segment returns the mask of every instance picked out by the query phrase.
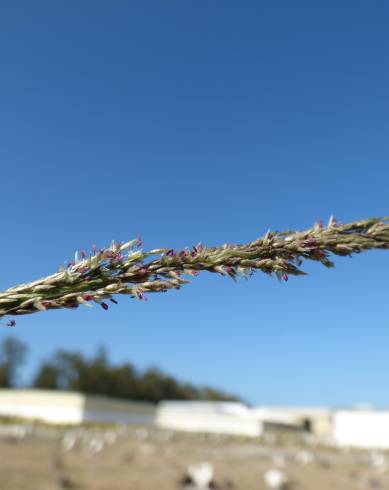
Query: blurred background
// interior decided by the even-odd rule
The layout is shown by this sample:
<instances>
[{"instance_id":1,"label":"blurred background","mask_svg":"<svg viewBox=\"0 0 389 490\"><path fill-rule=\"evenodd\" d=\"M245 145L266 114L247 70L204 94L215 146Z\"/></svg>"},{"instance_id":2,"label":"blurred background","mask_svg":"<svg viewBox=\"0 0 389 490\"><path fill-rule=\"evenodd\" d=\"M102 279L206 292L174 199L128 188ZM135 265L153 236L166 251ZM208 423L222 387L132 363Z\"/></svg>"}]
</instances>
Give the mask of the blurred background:
<instances>
[{"instance_id":1,"label":"blurred background","mask_svg":"<svg viewBox=\"0 0 389 490\"><path fill-rule=\"evenodd\" d=\"M79 250L142 236L144 249L247 242L271 230L303 229L333 214L343 222L388 214L389 5L385 2L252 2L104 1L60 2L3 2L0 18L0 156L3 239L1 243L0 290L54 272ZM336 261L336 269L331 271L306 263L307 278L291 278L286 285L258 274L249 281L234 282L202 274L179 292L150 296L147 302L121 299L106 312L99 308L49 312L19 318L15 329L0 325L0 434L0 488L5 490L46 488L149 489L157 484L163 488L288 488L384 488L389 482L386 472L389 425L387 378L388 317L386 313L388 263L385 252L376 252Z\"/></svg>"}]
</instances>

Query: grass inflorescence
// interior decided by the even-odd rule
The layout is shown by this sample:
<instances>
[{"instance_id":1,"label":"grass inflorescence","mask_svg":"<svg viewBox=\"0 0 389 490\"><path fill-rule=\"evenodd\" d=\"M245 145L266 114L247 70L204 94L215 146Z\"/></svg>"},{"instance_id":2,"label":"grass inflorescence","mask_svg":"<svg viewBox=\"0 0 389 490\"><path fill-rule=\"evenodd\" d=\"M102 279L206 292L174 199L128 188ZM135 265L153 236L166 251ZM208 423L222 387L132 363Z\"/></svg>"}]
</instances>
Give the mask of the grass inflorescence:
<instances>
[{"instance_id":1,"label":"grass inflorescence","mask_svg":"<svg viewBox=\"0 0 389 490\"><path fill-rule=\"evenodd\" d=\"M116 295L125 295L145 301L149 293L166 291L176 289L189 282L188 277L207 271L236 279L239 275L248 278L257 270L276 276L282 281L287 281L290 276L305 275L301 267L304 260L316 261L327 267L334 267L331 255L348 256L368 250L389 249L389 218L373 218L341 225L332 216L326 226L319 222L305 231L267 232L264 236L246 244L226 244L216 247L207 247L200 243L190 248L186 248L176 251L167 247L144 252L140 238L124 243L112 242L108 248L99 250L94 246L88 255L85 251L77 252L74 260L54 274L29 283L18 285L0 293L0 317L7 315L13 316L60 308L76 308L80 305L91 306L95 302L107 311L110 302L117 304ZM14 327L16 321L12 319L7 324Z\"/></svg>"}]
</instances>

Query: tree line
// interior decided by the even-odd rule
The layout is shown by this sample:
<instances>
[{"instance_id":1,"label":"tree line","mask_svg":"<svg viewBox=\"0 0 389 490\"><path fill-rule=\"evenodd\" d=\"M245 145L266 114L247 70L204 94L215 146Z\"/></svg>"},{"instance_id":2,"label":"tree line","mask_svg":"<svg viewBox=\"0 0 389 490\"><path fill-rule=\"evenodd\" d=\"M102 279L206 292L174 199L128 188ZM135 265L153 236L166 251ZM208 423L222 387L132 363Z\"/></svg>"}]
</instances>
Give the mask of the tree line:
<instances>
[{"instance_id":1,"label":"tree line","mask_svg":"<svg viewBox=\"0 0 389 490\"><path fill-rule=\"evenodd\" d=\"M101 346L94 355L88 358L80 352L74 351L58 350L40 364L29 387L41 389L77 391L87 394L98 395L138 401L153 402L164 400L201 400L224 401L236 401L240 398L223 391L207 386L198 386L180 381L156 368L152 367L143 371L136 368L132 363L112 364L105 348ZM28 346L18 339L11 336L4 338L0 344L0 388L12 388L17 386L18 372L28 353Z\"/></svg>"}]
</instances>

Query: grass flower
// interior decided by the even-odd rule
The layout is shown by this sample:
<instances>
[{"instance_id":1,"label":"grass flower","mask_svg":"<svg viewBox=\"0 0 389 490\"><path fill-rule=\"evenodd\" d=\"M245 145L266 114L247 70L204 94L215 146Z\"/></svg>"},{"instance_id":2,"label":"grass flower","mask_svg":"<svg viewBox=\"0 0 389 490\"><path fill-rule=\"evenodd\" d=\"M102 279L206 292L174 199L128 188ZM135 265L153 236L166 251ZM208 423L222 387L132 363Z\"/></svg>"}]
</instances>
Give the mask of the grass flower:
<instances>
[{"instance_id":1,"label":"grass flower","mask_svg":"<svg viewBox=\"0 0 389 490\"><path fill-rule=\"evenodd\" d=\"M306 275L301 266L305 260L316 261L329 268L334 267L331 256L348 256L365 251L378 249L389 250L389 218L374 218L342 224L331 217L326 227L321 221L305 231L267 232L264 236L245 244L227 244L216 247L207 247L200 243L191 247L176 251L170 248L161 248L143 252L140 236L125 243L112 242L108 249L98 250L94 244L89 255L83 250L75 254L75 260L54 274L32 282L15 286L0 293L0 318L7 315L15 316L53 309L66 308L76 308L80 305L90 306L95 302L107 311L108 305L104 300L117 304L113 296L121 294L145 301L149 293L165 292L171 289L178 289L190 281L184 276L195 276L202 272L208 272L230 277L235 280L239 276L249 278L256 271L275 276L286 282L292 276ZM15 320L11 319L6 325L15 326Z\"/></svg>"}]
</instances>

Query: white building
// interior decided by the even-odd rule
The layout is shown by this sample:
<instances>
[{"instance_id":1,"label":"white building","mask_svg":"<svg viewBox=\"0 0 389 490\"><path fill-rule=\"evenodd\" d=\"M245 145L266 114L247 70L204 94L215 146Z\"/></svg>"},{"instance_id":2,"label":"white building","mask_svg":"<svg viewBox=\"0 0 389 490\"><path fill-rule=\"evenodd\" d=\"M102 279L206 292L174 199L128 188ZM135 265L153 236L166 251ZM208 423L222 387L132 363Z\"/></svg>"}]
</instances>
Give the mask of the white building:
<instances>
[{"instance_id":1,"label":"white building","mask_svg":"<svg viewBox=\"0 0 389 490\"><path fill-rule=\"evenodd\" d=\"M333 415L333 440L336 445L341 446L346 446L359 448L382 449L389 449L389 411L371 410L343 410L339 411L335 411Z\"/></svg>"},{"instance_id":2,"label":"white building","mask_svg":"<svg viewBox=\"0 0 389 490\"><path fill-rule=\"evenodd\" d=\"M0 389L0 416L42 420L48 423L63 424L78 424L89 421L98 422L131 424L129 423L149 423L153 421L155 412L154 406L150 404L124 401L86 395L74 392L62 392L46 390L24 390Z\"/></svg>"},{"instance_id":3,"label":"white building","mask_svg":"<svg viewBox=\"0 0 389 490\"><path fill-rule=\"evenodd\" d=\"M0 416L37 420L57 424L79 424L89 421L94 422L131 424L135 423L144 424L156 423L158 427L174 430L237 435L251 437L258 437L268 428L290 428L308 430L317 436L321 441L343 447L389 450L389 410L360 409L356 410L331 410L324 408L262 407L249 408L241 403L227 402L164 401L158 404L157 409L152 404L132 402L85 395L74 392L64 392L41 390L16 390L0 389Z\"/></svg>"},{"instance_id":4,"label":"white building","mask_svg":"<svg viewBox=\"0 0 389 490\"><path fill-rule=\"evenodd\" d=\"M168 429L193 432L197 432L240 435L251 437L257 437L261 435L263 430L263 424L255 418L248 407L240 403L230 402L213 402L169 401L158 403L156 415L156 423L158 427Z\"/></svg>"},{"instance_id":5,"label":"white building","mask_svg":"<svg viewBox=\"0 0 389 490\"><path fill-rule=\"evenodd\" d=\"M282 427L308 431L319 436L327 437L331 435L332 431L332 411L324 407L293 407L259 406L251 409L251 413L260 421L264 424L264 427Z\"/></svg>"}]
</instances>

